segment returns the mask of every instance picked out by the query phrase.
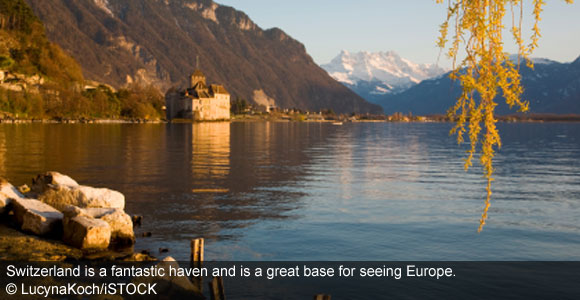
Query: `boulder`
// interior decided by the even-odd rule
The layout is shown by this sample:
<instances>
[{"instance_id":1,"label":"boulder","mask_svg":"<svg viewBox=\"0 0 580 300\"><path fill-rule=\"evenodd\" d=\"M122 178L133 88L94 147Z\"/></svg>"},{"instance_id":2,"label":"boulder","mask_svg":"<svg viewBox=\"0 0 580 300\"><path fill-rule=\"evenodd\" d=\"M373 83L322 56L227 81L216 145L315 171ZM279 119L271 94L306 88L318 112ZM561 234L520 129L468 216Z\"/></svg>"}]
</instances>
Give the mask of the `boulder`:
<instances>
[{"instance_id":1,"label":"boulder","mask_svg":"<svg viewBox=\"0 0 580 300\"><path fill-rule=\"evenodd\" d=\"M124 209L125 203L125 197L120 192L105 188L97 188L86 186L77 186L73 187L63 186L57 186L52 189L47 190L39 197L42 201L51 205L63 211L69 205L73 205L82 208L115 208Z\"/></svg>"},{"instance_id":2,"label":"boulder","mask_svg":"<svg viewBox=\"0 0 580 300\"><path fill-rule=\"evenodd\" d=\"M96 219L86 216L77 216L72 218L65 217L63 223L63 241L72 246L81 249L103 250L108 248L110 242L111 232L109 224L102 220Z\"/></svg>"},{"instance_id":3,"label":"boulder","mask_svg":"<svg viewBox=\"0 0 580 300\"><path fill-rule=\"evenodd\" d=\"M112 209L114 210L100 216L99 219L107 222L110 226L112 231L111 234L112 241L116 244L125 245L130 245L134 244L135 240L134 232L133 228L133 224L130 216L121 209Z\"/></svg>"},{"instance_id":4,"label":"boulder","mask_svg":"<svg viewBox=\"0 0 580 300\"><path fill-rule=\"evenodd\" d=\"M202 294L200 287L196 285L186 276L170 276L169 271L171 269L176 269L180 268L179 263L172 257L168 256L156 265L155 268L160 269L164 269L165 276L139 277L135 277L132 282L135 284L146 283L156 284L156 292L168 299L205 299ZM129 295L128 299L135 299L138 297L133 296Z\"/></svg>"},{"instance_id":5,"label":"boulder","mask_svg":"<svg viewBox=\"0 0 580 300\"><path fill-rule=\"evenodd\" d=\"M35 199L27 199L20 198L12 200L14 214L17 222L23 231L28 231L38 235L44 235L52 232L60 228L63 217L62 213L49 205Z\"/></svg>"},{"instance_id":6,"label":"boulder","mask_svg":"<svg viewBox=\"0 0 580 300\"><path fill-rule=\"evenodd\" d=\"M68 176L55 171L51 171L43 174L36 175L38 176L32 180L32 191L40 194L44 192L49 189L53 188L57 186L68 187L75 187L79 185L75 180Z\"/></svg>"},{"instance_id":7,"label":"boulder","mask_svg":"<svg viewBox=\"0 0 580 300\"><path fill-rule=\"evenodd\" d=\"M6 212L8 207L9 207L11 201L14 199L24 198L24 196L19 192L17 188L4 179L0 177L0 214Z\"/></svg>"},{"instance_id":8,"label":"boulder","mask_svg":"<svg viewBox=\"0 0 580 300\"><path fill-rule=\"evenodd\" d=\"M125 198L123 194L117 191L112 190L107 188L97 188L86 186L79 186L71 190L77 194L77 198L79 205L76 206L87 208L117 208L124 209L125 203Z\"/></svg>"},{"instance_id":9,"label":"boulder","mask_svg":"<svg viewBox=\"0 0 580 300\"><path fill-rule=\"evenodd\" d=\"M135 239L132 220L130 216L121 209L117 208L81 208L70 205L63 212L66 217L70 218L78 216L85 216L105 221L110 225L111 231L111 239L112 243L126 245L130 245L134 243Z\"/></svg>"}]
</instances>

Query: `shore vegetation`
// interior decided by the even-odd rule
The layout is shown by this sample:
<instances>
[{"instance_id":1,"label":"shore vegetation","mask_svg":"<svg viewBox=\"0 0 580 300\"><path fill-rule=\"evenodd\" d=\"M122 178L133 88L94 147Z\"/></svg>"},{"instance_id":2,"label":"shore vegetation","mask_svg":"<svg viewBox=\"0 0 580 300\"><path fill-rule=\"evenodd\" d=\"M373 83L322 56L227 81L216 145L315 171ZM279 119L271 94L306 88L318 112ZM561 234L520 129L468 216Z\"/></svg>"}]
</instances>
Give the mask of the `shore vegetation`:
<instances>
[{"instance_id":1,"label":"shore vegetation","mask_svg":"<svg viewBox=\"0 0 580 300\"><path fill-rule=\"evenodd\" d=\"M57 45L47 39L43 24L34 14L30 7L22 0L0 0L0 110L5 115L15 119L72 119L97 118L118 119L122 118L159 119L163 117L163 95L152 86L142 86L134 84L117 91L108 86L85 81L80 65Z\"/></svg>"}]
</instances>

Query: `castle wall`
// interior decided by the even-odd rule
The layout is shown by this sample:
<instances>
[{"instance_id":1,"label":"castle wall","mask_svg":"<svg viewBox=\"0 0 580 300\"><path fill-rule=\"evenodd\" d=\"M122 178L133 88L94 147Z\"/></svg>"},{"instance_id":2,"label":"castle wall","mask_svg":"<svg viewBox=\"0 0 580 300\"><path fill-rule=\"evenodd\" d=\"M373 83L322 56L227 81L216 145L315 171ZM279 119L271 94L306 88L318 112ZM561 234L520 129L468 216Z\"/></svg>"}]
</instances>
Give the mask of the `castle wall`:
<instances>
[{"instance_id":1,"label":"castle wall","mask_svg":"<svg viewBox=\"0 0 580 300\"><path fill-rule=\"evenodd\" d=\"M176 117L178 112L180 111L180 101L178 101L182 98L180 97L179 92L168 92L165 97L166 115L166 120L170 120Z\"/></svg>"},{"instance_id":2,"label":"castle wall","mask_svg":"<svg viewBox=\"0 0 580 300\"><path fill-rule=\"evenodd\" d=\"M200 99L199 114L200 120L230 120L230 96L223 94L216 94L214 98L206 98Z\"/></svg>"}]
</instances>

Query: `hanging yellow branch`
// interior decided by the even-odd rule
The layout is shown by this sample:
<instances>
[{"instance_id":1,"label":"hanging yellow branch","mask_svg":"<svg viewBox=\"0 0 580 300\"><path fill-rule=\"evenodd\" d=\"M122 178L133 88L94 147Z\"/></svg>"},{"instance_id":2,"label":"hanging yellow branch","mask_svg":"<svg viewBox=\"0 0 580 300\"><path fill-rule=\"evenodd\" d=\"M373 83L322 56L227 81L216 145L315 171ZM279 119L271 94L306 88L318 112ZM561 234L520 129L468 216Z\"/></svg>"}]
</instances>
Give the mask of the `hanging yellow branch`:
<instances>
[{"instance_id":1,"label":"hanging yellow branch","mask_svg":"<svg viewBox=\"0 0 580 300\"><path fill-rule=\"evenodd\" d=\"M538 45L540 34L538 25L544 2L543 0L532 0L534 23L529 45L525 45L522 35L523 0L449 0L447 18L440 28L440 36L436 44L442 49L446 46L450 23L453 22L453 35L452 42L447 54L453 61L453 70L450 76L453 80L459 80L462 88L462 92L456 103L448 112L449 119L457 121L450 134L456 134L458 143L464 142L464 134L468 133L471 146L464 164L466 170L470 167L479 142L481 142L480 162L484 170L484 175L487 180L485 205L480 221L478 232L482 230L487 218L492 192L494 149L502 147L494 112L497 105L495 101L499 91L510 108L517 107L520 112L527 112L529 103L521 99L522 89L518 70L520 57L526 60L529 67L533 69L533 63L527 58ZM504 17L509 6L512 19L511 33L518 48L518 64L514 64L509 58L503 47ZM461 44L465 45L465 58L457 64L458 53ZM564 0L568 3L573 3L573 0ZM519 17L514 13L519 10ZM436 0L438 4L444 0Z\"/></svg>"}]
</instances>

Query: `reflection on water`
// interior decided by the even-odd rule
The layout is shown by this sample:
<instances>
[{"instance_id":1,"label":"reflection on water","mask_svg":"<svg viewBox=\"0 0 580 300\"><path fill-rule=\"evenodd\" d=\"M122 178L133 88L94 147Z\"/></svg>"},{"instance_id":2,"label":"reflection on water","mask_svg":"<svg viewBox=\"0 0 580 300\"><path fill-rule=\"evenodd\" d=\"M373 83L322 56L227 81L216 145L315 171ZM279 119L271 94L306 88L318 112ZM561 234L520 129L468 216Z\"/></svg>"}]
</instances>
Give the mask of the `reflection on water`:
<instances>
[{"instance_id":1,"label":"reflection on water","mask_svg":"<svg viewBox=\"0 0 580 300\"><path fill-rule=\"evenodd\" d=\"M192 135L192 165L193 183L201 189L218 188L212 185L217 183L216 181L225 179L229 175L230 165L230 123L202 123L194 125Z\"/></svg>"},{"instance_id":2,"label":"reflection on water","mask_svg":"<svg viewBox=\"0 0 580 300\"><path fill-rule=\"evenodd\" d=\"M47 170L59 170L85 184L115 188L127 195L127 212L144 216L143 226L138 232L152 231L153 237L138 239L136 248L154 251L162 247L171 249L169 254L179 259L188 259L189 239L201 236L206 238L207 259L325 260L429 260L580 259L580 124L500 124L504 145L496 158L496 179L489 222L481 235L475 233L483 204L485 182L477 165L468 174L463 171L464 146L458 147L448 133L450 124L346 124L342 126L314 123L259 123L132 124L4 124L0 125L0 174L16 184L28 183L35 174Z\"/></svg>"}]
</instances>

